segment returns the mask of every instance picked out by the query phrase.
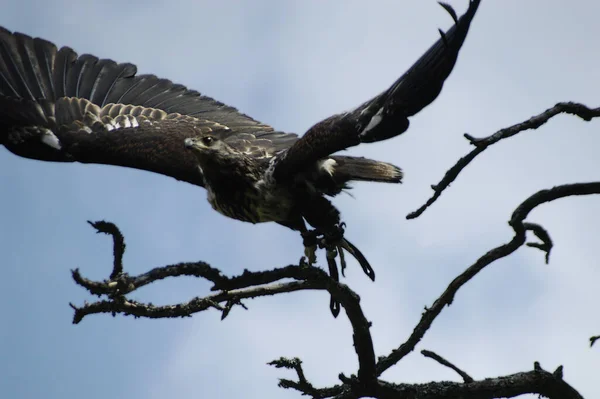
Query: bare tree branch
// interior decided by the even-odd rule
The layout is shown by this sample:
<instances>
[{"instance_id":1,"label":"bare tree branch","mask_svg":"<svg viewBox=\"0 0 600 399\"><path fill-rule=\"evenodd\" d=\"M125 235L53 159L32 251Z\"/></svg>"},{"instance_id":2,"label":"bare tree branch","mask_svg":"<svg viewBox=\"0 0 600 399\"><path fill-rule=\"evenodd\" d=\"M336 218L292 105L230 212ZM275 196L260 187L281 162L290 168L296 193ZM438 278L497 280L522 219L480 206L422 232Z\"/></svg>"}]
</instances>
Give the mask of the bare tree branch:
<instances>
[{"instance_id":1,"label":"bare tree branch","mask_svg":"<svg viewBox=\"0 0 600 399\"><path fill-rule=\"evenodd\" d=\"M568 102L561 102L550 108L538 115L532 117L528 120L500 130L493 134L485 138L475 138L467 134L464 135L470 143L476 147L470 153L463 157L451 168L446 173L442 180L437 184L432 186L434 193L432 197L423 205L415 211L408 214L405 218L410 219L417 218L439 198L444 190L455 180L463 169L471 163L471 161L493 144L527 130L536 129L543 125L553 117L559 114L564 113L578 116L585 121L591 121L592 119L600 116L600 107L592 109L580 103Z\"/></svg>"},{"instance_id":2,"label":"bare tree branch","mask_svg":"<svg viewBox=\"0 0 600 399\"><path fill-rule=\"evenodd\" d=\"M515 233L514 237L507 243L492 249L482 256L472 265L452 281L441 296L423 314L421 319L408 339L398 348L394 350L387 356L379 358L376 371L380 375L403 358L412 351L431 326L436 317L440 314L444 307L451 304L457 291L485 267L495 261L511 254L524 244L526 240L526 230L532 230L543 237L538 226L530 223L524 223L525 219L534 208L544 203L569 196L580 195L600 194L600 181L590 183L582 183L568 184L544 190L539 191L525 200L515 209L509 222ZM544 246L548 248L547 255L552 244L545 243Z\"/></svg>"},{"instance_id":3,"label":"bare tree branch","mask_svg":"<svg viewBox=\"0 0 600 399\"><path fill-rule=\"evenodd\" d=\"M474 381L472 377L471 377L465 372L439 355L434 352L427 350L422 350L420 353L426 357L431 358L435 360L439 363L445 366L450 368L460 375L465 383L470 383Z\"/></svg>"},{"instance_id":4,"label":"bare tree branch","mask_svg":"<svg viewBox=\"0 0 600 399\"><path fill-rule=\"evenodd\" d=\"M165 318L188 317L195 313L214 308L221 310L226 309L219 304L246 298L255 298L273 295L280 293L291 292L302 290L326 290L327 281L313 281L299 281L266 285L230 291L224 291L202 297L196 297L187 302L174 305L157 306L130 300L122 296L115 297L108 300L86 303L80 307L70 304L75 311L73 323L78 324L86 315L105 313L131 315L135 317L158 318Z\"/></svg>"},{"instance_id":5,"label":"bare tree branch","mask_svg":"<svg viewBox=\"0 0 600 399\"><path fill-rule=\"evenodd\" d=\"M553 399L584 399L581 395L563 379L561 366L551 373L542 369L537 361L533 370L498 377L459 383L460 382L439 381L422 384L394 383L378 380L375 386L360 386L355 379L347 379L343 386L315 389L307 380L305 385L299 381L281 380L280 387L297 390L303 394L322 399L332 397L336 399L353 399L363 397L370 397L382 399L482 399L510 398L525 394L536 394ZM307 388L308 386L313 387L314 392ZM295 368L291 365L280 367Z\"/></svg>"}]
</instances>

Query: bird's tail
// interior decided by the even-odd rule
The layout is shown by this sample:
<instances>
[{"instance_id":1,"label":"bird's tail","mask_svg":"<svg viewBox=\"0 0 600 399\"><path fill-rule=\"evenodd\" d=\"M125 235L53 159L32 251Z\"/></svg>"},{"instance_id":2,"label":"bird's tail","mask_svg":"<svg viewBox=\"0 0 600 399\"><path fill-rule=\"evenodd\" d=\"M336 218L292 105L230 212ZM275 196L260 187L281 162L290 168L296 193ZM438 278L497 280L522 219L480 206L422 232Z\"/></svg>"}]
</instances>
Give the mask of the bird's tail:
<instances>
[{"instance_id":1,"label":"bird's tail","mask_svg":"<svg viewBox=\"0 0 600 399\"><path fill-rule=\"evenodd\" d=\"M330 157L335 161L335 165L333 165L335 180L349 181L353 180L358 181L367 181L393 183L401 183L403 175L402 170L397 166L384 162L377 161L361 157L339 156Z\"/></svg>"}]
</instances>

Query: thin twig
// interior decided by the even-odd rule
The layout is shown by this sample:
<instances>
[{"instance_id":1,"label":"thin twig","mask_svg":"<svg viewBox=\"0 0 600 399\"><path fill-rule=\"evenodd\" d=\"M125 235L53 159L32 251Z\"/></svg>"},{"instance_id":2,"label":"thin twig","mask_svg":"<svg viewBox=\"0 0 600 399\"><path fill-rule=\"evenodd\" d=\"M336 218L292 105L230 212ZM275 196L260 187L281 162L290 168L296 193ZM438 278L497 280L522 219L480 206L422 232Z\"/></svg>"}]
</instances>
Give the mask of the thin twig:
<instances>
[{"instance_id":1,"label":"thin twig","mask_svg":"<svg viewBox=\"0 0 600 399\"><path fill-rule=\"evenodd\" d=\"M289 359L282 357L266 364L279 368L292 369L296 371L298 377L298 381L288 380L290 379L280 379L279 386L285 389L294 389L305 395L309 395L313 398L324 398L335 395L331 388L321 389L315 388L306 378L302 366L302 361L298 358Z\"/></svg>"},{"instance_id":2,"label":"thin twig","mask_svg":"<svg viewBox=\"0 0 600 399\"><path fill-rule=\"evenodd\" d=\"M470 153L463 157L451 168L446 173L441 181L437 184L432 186L434 193L425 204L415 211L408 214L405 218L410 219L417 218L439 198L444 190L450 186L466 166L481 153L490 146L504 139L509 138L519 133L527 130L536 129L558 114L565 113L578 116L585 121L589 121L600 116L600 107L596 108L590 108L582 104L571 102L561 102L550 108L538 115L532 117L528 120L500 130L493 134L485 138L475 138L467 134L464 135L470 143L476 147Z\"/></svg>"},{"instance_id":3,"label":"thin twig","mask_svg":"<svg viewBox=\"0 0 600 399\"><path fill-rule=\"evenodd\" d=\"M467 373L460 369L456 366L439 355L434 352L427 350L422 350L421 353L424 356L433 359L439 363L454 370L458 374L459 374L465 383L470 383L474 381L472 377L470 377Z\"/></svg>"}]
</instances>

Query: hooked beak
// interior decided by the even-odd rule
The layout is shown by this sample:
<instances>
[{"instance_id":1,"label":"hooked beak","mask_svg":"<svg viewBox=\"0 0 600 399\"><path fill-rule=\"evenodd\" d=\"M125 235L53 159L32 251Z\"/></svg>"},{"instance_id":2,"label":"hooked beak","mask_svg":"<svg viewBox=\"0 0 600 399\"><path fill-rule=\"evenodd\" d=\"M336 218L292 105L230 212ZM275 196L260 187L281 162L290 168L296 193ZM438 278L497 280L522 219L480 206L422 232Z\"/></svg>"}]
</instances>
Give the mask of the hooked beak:
<instances>
[{"instance_id":1,"label":"hooked beak","mask_svg":"<svg viewBox=\"0 0 600 399\"><path fill-rule=\"evenodd\" d=\"M184 140L184 144L187 149L190 149L194 147L195 141L193 138L187 138Z\"/></svg>"}]
</instances>

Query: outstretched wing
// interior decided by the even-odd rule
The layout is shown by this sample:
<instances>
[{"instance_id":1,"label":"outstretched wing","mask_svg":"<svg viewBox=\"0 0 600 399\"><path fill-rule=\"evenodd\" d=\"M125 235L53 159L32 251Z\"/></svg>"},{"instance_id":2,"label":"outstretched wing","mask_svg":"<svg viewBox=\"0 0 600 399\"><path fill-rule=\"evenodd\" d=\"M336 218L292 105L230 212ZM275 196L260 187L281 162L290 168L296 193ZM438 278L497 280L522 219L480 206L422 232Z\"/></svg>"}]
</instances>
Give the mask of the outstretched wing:
<instances>
[{"instance_id":1,"label":"outstretched wing","mask_svg":"<svg viewBox=\"0 0 600 399\"><path fill-rule=\"evenodd\" d=\"M234 136L240 132L252 134L273 131L271 127L255 120L231 107L183 86L152 75L137 75L137 66L127 63L120 63L86 54L79 56L70 48L64 47L59 50L52 42L18 33L13 33L0 27L0 144L17 155L40 160L108 164L130 167L159 173L198 185L203 185L194 156L184 148L183 140L203 132L215 132L225 137Z\"/></svg>"},{"instance_id":2,"label":"outstretched wing","mask_svg":"<svg viewBox=\"0 0 600 399\"><path fill-rule=\"evenodd\" d=\"M351 111L329 117L310 128L280 159L273 173L276 179L284 179L314 162L338 151L363 143L380 141L399 135L408 129L409 125L408 117L413 116L436 99L440 93L444 82L452 71L472 21L481 0L471 0L467 12L458 19L453 9L448 4L440 3L450 14L456 23L446 34L440 30L441 38L406 72L389 88L382 93Z\"/></svg>"}]
</instances>

